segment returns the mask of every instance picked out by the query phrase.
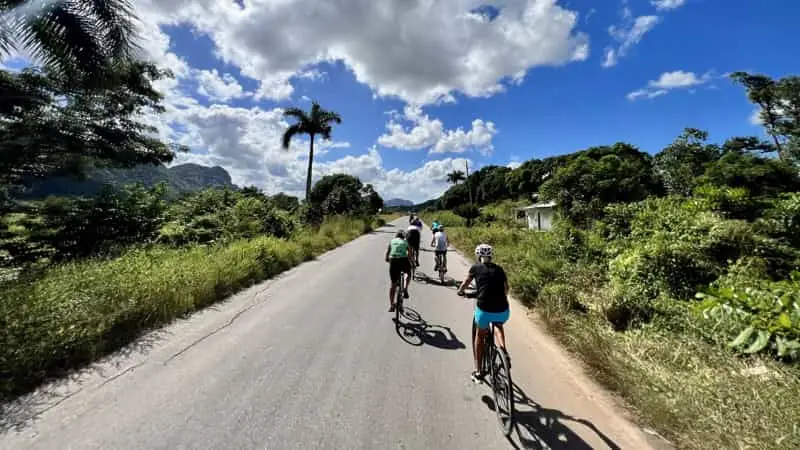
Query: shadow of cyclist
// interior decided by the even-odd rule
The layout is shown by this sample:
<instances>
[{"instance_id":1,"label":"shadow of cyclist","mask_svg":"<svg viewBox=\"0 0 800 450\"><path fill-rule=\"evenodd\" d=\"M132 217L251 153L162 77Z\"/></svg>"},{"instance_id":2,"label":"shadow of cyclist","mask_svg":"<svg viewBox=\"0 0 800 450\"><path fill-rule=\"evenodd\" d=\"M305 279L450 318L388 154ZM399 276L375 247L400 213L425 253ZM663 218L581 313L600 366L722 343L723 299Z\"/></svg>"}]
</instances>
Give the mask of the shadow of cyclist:
<instances>
[{"instance_id":1,"label":"shadow of cyclist","mask_svg":"<svg viewBox=\"0 0 800 450\"><path fill-rule=\"evenodd\" d=\"M516 436L520 445L513 441L513 436L508 438L514 448L519 448L541 450L545 449L558 450L591 450L597 448L607 448L613 450L620 450L619 446L588 420L567 415L558 410L545 408L529 398L518 385L514 383L515 419ZM592 431L605 443L605 447L593 447L579 436L564 422L567 421L582 425ZM482 400L490 409L494 410L494 400L488 395L483 395Z\"/></svg>"},{"instance_id":2,"label":"shadow of cyclist","mask_svg":"<svg viewBox=\"0 0 800 450\"><path fill-rule=\"evenodd\" d=\"M430 324L426 322L417 311L409 307L404 306L400 321L395 321L395 329L398 336L410 345L419 346L423 344L442 349L450 349L450 350L467 348L449 327Z\"/></svg>"}]
</instances>

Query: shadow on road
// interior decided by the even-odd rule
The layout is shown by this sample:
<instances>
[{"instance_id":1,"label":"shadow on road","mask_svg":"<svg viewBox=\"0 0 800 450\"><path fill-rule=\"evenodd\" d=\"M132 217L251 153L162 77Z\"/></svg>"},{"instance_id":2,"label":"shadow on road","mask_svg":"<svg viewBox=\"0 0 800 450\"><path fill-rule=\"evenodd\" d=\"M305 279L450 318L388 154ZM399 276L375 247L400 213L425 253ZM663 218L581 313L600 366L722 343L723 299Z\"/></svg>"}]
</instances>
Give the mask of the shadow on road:
<instances>
[{"instance_id":1,"label":"shadow on road","mask_svg":"<svg viewBox=\"0 0 800 450\"><path fill-rule=\"evenodd\" d=\"M597 448L607 448L613 450L621 449L616 443L603 433L592 423L587 420L567 415L558 410L545 408L529 398L518 385L514 383L515 419L516 436L520 445L513 441L513 436L508 438L514 448L541 450L547 449L556 450L591 450ZM581 425L587 428L597 435L607 445L603 447L593 447L579 436L565 423L566 421ZM481 400L494 412L494 402L491 396L485 394Z\"/></svg>"},{"instance_id":2,"label":"shadow on road","mask_svg":"<svg viewBox=\"0 0 800 450\"><path fill-rule=\"evenodd\" d=\"M400 321L395 321L395 330L399 337L408 344L416 346L428 345L442 349L448 349L452 350L465 348L465 346L457 337L449 327L438 325L433 325L426 322L417 311L407 306L404 306Z\"/></svg>"}]
</instances>

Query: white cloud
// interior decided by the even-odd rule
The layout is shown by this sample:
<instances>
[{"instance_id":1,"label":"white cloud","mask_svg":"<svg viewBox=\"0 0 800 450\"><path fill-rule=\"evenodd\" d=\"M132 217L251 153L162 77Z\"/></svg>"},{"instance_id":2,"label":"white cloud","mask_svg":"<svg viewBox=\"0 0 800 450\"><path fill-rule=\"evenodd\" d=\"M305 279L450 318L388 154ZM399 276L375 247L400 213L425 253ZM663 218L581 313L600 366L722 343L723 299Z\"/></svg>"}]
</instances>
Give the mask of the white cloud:
<instances>
[{"instance_id":1,"label":"white cloud","mask_svg":"<svg viewBox=\"0 0 800 450\"><path fill-rule=\"evenodd\" d=\"M459 127L458 129L447 131L437 143L431 151L431 153L445 153L449 152L458 153L462 153L470 149L476 149L486 155L490 154L493 149L492 140L497 131L493 122L486 122L481 119L474 119L471 125L471 129L467 131Z\"/></svg>"},{"instance_id":2,"label":"white cloud","mask_svg":"<svg viewBox=\"0 0 800 450\"><path fill-rule=\"evenodd\" d=\"M442 121L438 119L431 119L428 115L424 114L419 106L406 106L402 116L395 111L389 111L388 114L392 117L386 127L388 132L378 138L378 144L387 147L410 151L430 148L430 153L462 153L471 149L476 149L488 155L493 149L492 140L497 131L493 122L476 119L471 123L471 128L467 131L460 127L454 130L445 130ZM413 126L409 130L399 122L403 120L411 122Z\"/></svg>"},{"instance_id":3,"label":"white cloud","mask_svg":"<svg viewBox=\"0 0 800 450\"><path fill-rule=\"evenodd\" d=\"M210 70L198 70L193 72L198 83L198 93L212 100L226 102L232 99L240 98L248 96L253 94L244 91L238 80L231 75L227 73L220 75L216 69Z\"/></svg>"},{"instance_id":4,"label":"white cloud","mask_svg":"<svg viewBox=\"0 0 800 450\"><path fill-rule=\"evenodd\" d=\"M646 87L627 94L627 98L632 101L644 97L649 99L665 95L670 91L676 89L686 89L706 84L713 79L713 75L709 72L698 77L694 72L687 72L679 70L677 71L662 73L658 79L649 81Z\"/></svg>"},{"instance_id":5,"label":"white cloud","mask_svg":"<svg viewBox=\"0 0 800 450\"><path fill-rule=\"evenodd\" d=\"M341 61L351 70L358 81L367 85L379 96L396 96L418 105L445 100L456 91L472 97L490 96L505 89L501 80L523 74L532 67L559 65L586 59L588 55L588 35L576 31L577 13L558 6L556 0L506 0L499 16L491 21L481 20L468 12L476 6L475 0L428 1L385 0L341 0L333 2L310 0L250 1L244 9L234 3L200 0L189 3L176 0L137 0L138 9L149 11L147 20L153 19L160 24L189 24L212 39L217 57L240 68L242 74L261 82L255 99L284 99L292 94L291 79L307 72L308 68L325 61Z\"/></svg>"},{"instance_id":6,"label":"white cloud","mask_svg":"<svg viewBox=\"0 0 800 450\"><path fill-rule=\"evenodd\" d=\"M655 6L657 10L669 10L676 9L682 6L686 3L686 0L652 0L650 3Z\"/></svg>"},{"instance_id":7,"label":"white cloud","mask_svg":"<svg viewBox=\"0 0 800 450\"><path fill-rule=\"evenodd\" d=\"M608 30L611 37L620 44L615 48L610 46L605 48L606 56L602 66L606 68L611 67L617 64L619 58L626 56L632 47L640 42L646 33L653 29L660 21L659 16L639 16L634 19L629 9L626 6L623 11L623 23L619 26L611 25Z\"/></svg>"}]
</instances>

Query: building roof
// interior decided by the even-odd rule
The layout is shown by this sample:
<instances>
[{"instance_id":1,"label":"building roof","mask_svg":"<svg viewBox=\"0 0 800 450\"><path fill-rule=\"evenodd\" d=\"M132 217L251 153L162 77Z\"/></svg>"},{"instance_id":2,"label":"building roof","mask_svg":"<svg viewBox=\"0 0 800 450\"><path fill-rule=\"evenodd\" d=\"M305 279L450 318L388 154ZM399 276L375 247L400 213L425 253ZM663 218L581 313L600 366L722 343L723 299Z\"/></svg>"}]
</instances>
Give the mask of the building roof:
<instances>
[{"instance_id":1,"label":"building roof","mask_svg":"<svg viewBox=\"0 0 800 450\"><path fill-rule=\"evenodd\" d=\"M527 210L536 209L551 208L556 206L556 202L552 201L548 202L540 203L537 203L529 206L523 207L518 208L518 210Z\"/></svg>"}]
</instances>

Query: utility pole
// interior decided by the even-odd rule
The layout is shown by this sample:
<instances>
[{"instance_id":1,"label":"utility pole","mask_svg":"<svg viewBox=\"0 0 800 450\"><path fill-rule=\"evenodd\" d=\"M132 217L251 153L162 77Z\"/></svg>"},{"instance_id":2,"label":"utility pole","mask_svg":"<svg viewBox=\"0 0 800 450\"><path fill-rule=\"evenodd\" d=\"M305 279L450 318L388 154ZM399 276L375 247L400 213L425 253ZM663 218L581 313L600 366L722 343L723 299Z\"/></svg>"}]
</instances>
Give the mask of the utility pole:
<instances>
[{"instance_id":1,"label":"utility pole","mask_svg":"<svg viewBox=\"0 0 800 450\"><path fill-rule=\"evenodd\" d=\"M471 190L471 185L469 181L469 171L468 162L465 158L466 178L466 180L465 180L467 184L470 202L470 204L473 204L473 202Z\"/></svg>"}]
</instances>

